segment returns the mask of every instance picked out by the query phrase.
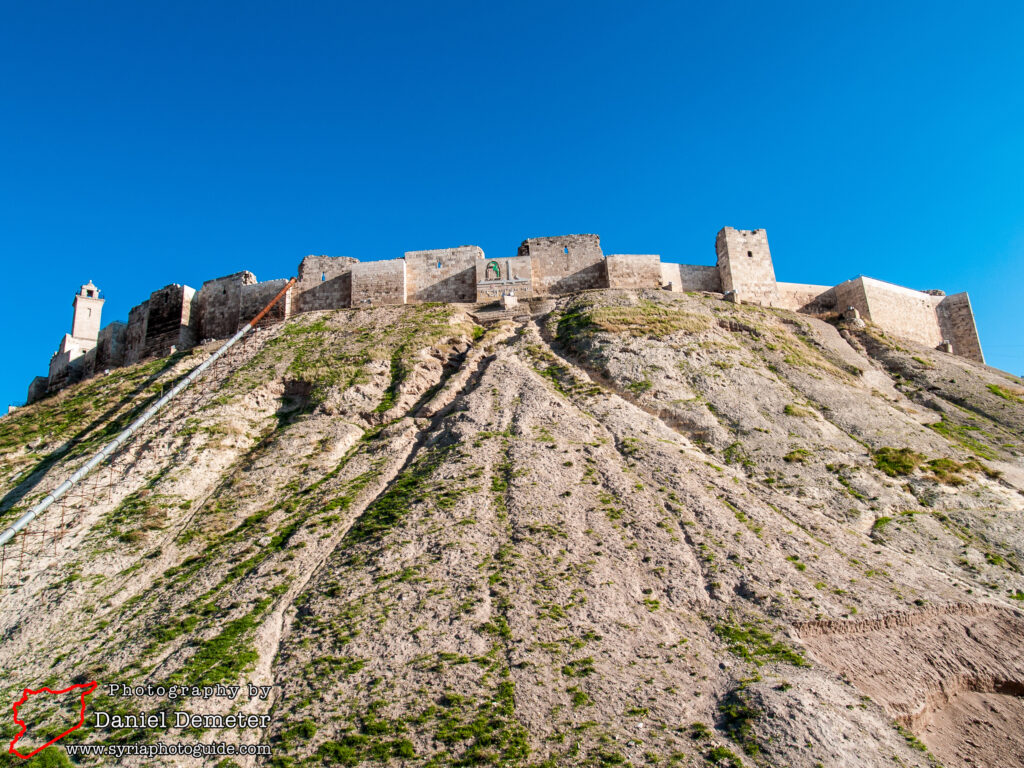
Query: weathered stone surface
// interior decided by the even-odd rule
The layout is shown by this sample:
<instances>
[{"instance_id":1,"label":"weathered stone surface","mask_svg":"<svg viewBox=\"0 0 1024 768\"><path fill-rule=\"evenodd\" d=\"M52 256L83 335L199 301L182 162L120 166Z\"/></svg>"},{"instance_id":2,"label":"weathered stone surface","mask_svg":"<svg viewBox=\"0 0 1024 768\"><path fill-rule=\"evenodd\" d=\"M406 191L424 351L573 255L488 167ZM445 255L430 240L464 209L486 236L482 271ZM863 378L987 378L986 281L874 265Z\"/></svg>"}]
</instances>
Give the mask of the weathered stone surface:
<instances>
[{"instance_id":1,"label":"weathered stone surface","mask_svg":"<svg viewBox=\"0 0 1024 768\"><path fill-rule=\"evenodd\" d=\"M255 275L248 271L243 271L205 282L198 295L199 316L198 333L199 339L210 339L227 338L233 335L239 326L241 314L241 299L243 286L257 283Z\"/></svg>"},{"instance_id":2,"label":"weathered stone surface","mask_svg":"<svg viewBox=\"0 0 1024 768\"><path fill-rule=\"evenodd\" d=\"M968 296L964 293L946 296L918 291L866 277L859 277L835 286L836 306L844 308L854 306L863 319L898 337L937 348L949 340L955 354L980 362L984 360Z\"/></svg>"},{"instance_id":3,"label":"weathered stone surface","mask_svg":"<svg viewBox=\"0 0 1024 768\"><path fill-rule=\"evenodd\" d=\"M351 306L352 286L350 273L352 265L358 263L357 259L345 257L315 256L309 255L300 263L295 291L294 312L301 312L326 309L337 309Z\"/></svg>"},{"instance_id":4,"label":"weathered stone surface","mask_svg":"<svg viewBox=\"0 0 1024 768\"><path fill-rule=\"evenodd\" d=\"M132 364L142 359L144 355L148 319L149 299L132 308L129 312L125 341L125 364Z\"/></svg>"},{"instance_id":5,"label":"weathered stone surface","mask_svg":"<svg viewBox=\"0 0 1024 768\"><path fill-rule=\"evenodd\" d=\"M71 335L79 339L95 341L98 337L101 324L101 311L105 300L99 297L99 289L90 281L81 287L73 302L74 309Z\"/></svg>"},{"instance_id":6,"label":"weathered stone surface","mask_svg":"<svg viewBox=\"0 0 1024 768\"><path fill-rule=\"evenodd\" d=\"M656 254L608 254L605 260L607 277L607 287L614 288L660 288L662 278L660 256Z\"/></svg>"},{"instance_id":7,"label":"weathered stone surface","mask_svg":"<svg viewBox=\"0 0 1024 768\"><path fill-rule=\"evenodd\" d=\"M779 282L777 286L777 298L775 306L809 314L823 314L836 310L836 295L833 287L813 284L785 283Z\"/></svg>"},{"instance_id":8,"label":"weathered stone surface","mask_svg":"<svg viewBox=\"0 0 1024 768\"><path fill-rule=\"evenodd\" d=\"M119 321L114 321L108 325L100 332L97 344L97 355L96 364L98 369L102 369L124 365L126 348L127 325Z\"/></svg>"},{"instance_id":9,"label":"weathered stone surface","mask_svg":"<svg viewBox=\"0 0 1024 768\"><path fill-rule=\"evenodd\" d=\"M716 237L717 264L721 275L723 293L734 291L738 300L770 306L776 305L778 298L776 280L765 229L739 230L725 226Z\"/></svg>"},{"instance_id":10,"label":"weathered stone surface","mask_svg":"<svg viewBox=\"0 0 1024 768\"><path fill-rule=\"evenodd\" d=\"M716 266L706 266L681 264L661 263L661 281L663 286L674 292L698 291L721 292L722 288L721 278L719 270Z\"/></svg>"},{"instance_id":11,"label":"weathered stone surface","mask_svg":"<svg viewBox=\"0 0 1024 768\"><path fill-rule=\"evenodd\" d=\"M476 301L476 263L484 259L484 252L480 247L470 245L444 249L406 252L404 256L406 279L406 299L408 303L431 302L471 303Z\"/></svg>"},{"instance_id":12,"label":"weathered stone surface","mask_svg":"<svg viewBox=\"0 0 1024 768\"><path fill-rule=\"evenodd\" d=\"M939 322L945 339L951 341L953 354L983 363L985 362L969 298L967 292L963 292L944 297L938 305Z\"/></svg>"},{"instance_id":13,"label":"weathered stone surface","mask_svg":"<svg viewBox=\"0 0 1024 768\"><path fill-rule=\"evenodd\" d=\"M26 404L34 403L46 395L48 384L48 377L44 376L37 376L32 379L27 392Z\"/></svg>"},{"instance_id":14,"label":"weathered stone surface","mask_svg":"<svg viewBox=\"0 0 1024 768\"><path fill-rule=\"evenodd\" d=\"M406 280L405 261L400 259L356 263L351 267L353 307L362 307L392 304L404 304L406 300Z\"/></svg>"},{"instance_id":15,"label":"weathered stone surface","mask_svg":"<svg viewBox=\"0 0 1024 768\"><path fill-rule=\"evenodd\" d=\"M191 347L196 343L196 332L197 320L194 308L196 292L193 288L185 285L172 284L152 293L148 302L148 312L143 357L168 355L172 349L181 350Z\"/></svg>"},{"instance_id":16,"label":"weathered stone surface","mask_svg":"<svg viewBox=\"0 0 1024 768\"><path fill-rule=\"evenodd\" d=\"M599 236L594 234L579 234L551 237L529 238L519 246L517 255L531 257L534 295L559 294L595 288L607 287L607 275Z\"/></svg>"},{"instance_id":17,"label":"weathered stone surface","mask_svg":"<svg viewBox=\"0 0 1024 768\"><path fill-rule=\"evenodd\" d=\"M472 245L406 252L404 258L360 263L351 257L308 256L299 264L296 284L268 315L265 323L279 322L299 312L425 302L462 303L497 301L508 294L524 300L602 288L649 289L720 294L726 301L766 306L833 318L852 305L860 314L860 322L870 322L887 333L980 362L985 361L967 293L946 296L942 290L917 291L863 276L836 286L777 282L765 230L723 227L716 237L716 265L667 264L654 254L603 254L597 234L577 234L530 238L520 244L516 256L487 260L481 248ZM228 338L260 311L286 283L283 279L259 283L251 272L244 271L206 282L195 297L187 286L167 286L130 311L127 327L108 339L106 348L85 359L99 337L99 314L103 301L91 281L76 294L72 332L50 362L50 392L99 367L135 362L148 355L166 354L171 348L182 349L203 339Z\"/></svg>"},{"instance_id":18,"label":"weathered stone surface","mask_svg":"<svg viewBox=\"0 0 1024 768\"><path fill-rule=\"evenodd\" d=\"M238 328L251 321L287 284L288 280L283 278L253 284L243 285L241 290L239 320ZM283 321L292 314L292 299L295 289L293 288L281 298L261 320L261 324L265 324Z\"/></svg>"}]
</instances>

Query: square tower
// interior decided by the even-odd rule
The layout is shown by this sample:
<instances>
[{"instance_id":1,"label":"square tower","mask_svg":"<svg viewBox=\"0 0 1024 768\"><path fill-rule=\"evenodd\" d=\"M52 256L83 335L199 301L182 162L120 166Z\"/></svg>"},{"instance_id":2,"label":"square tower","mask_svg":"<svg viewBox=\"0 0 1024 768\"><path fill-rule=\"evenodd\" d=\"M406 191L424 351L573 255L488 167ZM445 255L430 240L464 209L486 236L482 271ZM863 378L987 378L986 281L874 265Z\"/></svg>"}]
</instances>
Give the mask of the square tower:
<instances>
[{"instance_id":1,"label":"square tower","mask_svg":"<svg viewBox=\"0 0 1024 768\"><path fill-rule=\"evenodd\" d=\"M718 233L716 239L717 266L720 273L723 293L734 291L737 300L773 307L778 301L778 289L765 229L741 230L725 226Z\"/></svg>"},{"instance_id":2,"label":"square tower","mask_svg":"<svg viewBox=\"0 0 1024 768\"><path fill-rule=\"evenodd\" d=\"M78 340L96 342L99 335L101 319L101 311L105 300L99 297L99 289L90 281L86 284L81 286L73 301L73 310L72 337Z\"/></svg>"},{"instance_id":3,"label":"square tower","mask_svg":"<svg viewBox=\"0 0 1024 768\"><path fill-rule=\"evenodd\" d=\"M609 286L599 236L595 234L571 234L562 236L529 238L523 241L518 250L517 257L530 256L532 268L533 291L535 295L559 294Z\"/></svg>"}]
</instances>

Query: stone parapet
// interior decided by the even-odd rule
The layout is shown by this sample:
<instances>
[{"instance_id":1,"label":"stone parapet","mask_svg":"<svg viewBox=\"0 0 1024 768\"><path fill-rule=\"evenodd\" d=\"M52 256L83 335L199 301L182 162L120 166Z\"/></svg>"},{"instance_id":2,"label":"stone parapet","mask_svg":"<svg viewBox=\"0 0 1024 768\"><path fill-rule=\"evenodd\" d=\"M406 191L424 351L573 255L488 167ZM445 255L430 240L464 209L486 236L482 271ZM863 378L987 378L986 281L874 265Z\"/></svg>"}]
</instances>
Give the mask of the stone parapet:
<instances>
[{"instance_id":1,"label":"stone parapet","mask_svg":"<svg viewBox=\"0 0 1024 768\"><path fill-rule=\"evenodd\" d=\"M406 300L406 277L405 262L402 258L382 261L366 262L351 265L352 287L351 306L356 308L370 306L394 304L404 304Z\"/></svg>"},{"instance_id":2,"label":"stone parapet","mask_svg":"<svg viewBox=\"0 0 1024 768\"><path fill-rule=\"evenodd\" d=\"M405 252L404 258L365 262L350 257L306 256L299 265L296 283L267 316L267 322L280 322L295 313L423 302L484 303L541 298L591 289L612 288L643 290L698 291L722 295L730 301L761 305L815 315L844 314L852 307L857 318L874 323L887 333L983 363L984 357L967 293L946 296L942 290L918 291L862 276L834 286L777 282L766 232L723 227L716 236L716 265L664 264L658 254L604 254L597 234L575 234L525 239L514 256L488 260L480 247L472 245ZM94 284L83 285L75 298L74 334L67 334L50 362L50 375L32 381L29 401L92 372L185 348L204 340L228 338L260 311L288 281L281 279L259 283L251 272L243 271L205 282L198 293L186 285L166 285L130 311L127 324L117 322L97 331L102 300Z\"/></svg>"},{"instance_id":3,"label":"stone parapet","mask_svg":"<svg viewBox=\"0 0 1024 768\"><path fill-rule=\"evenodd\" d=\"M607 254L606 259L607 286L611 288L637 289L648 288L658 289L662 283L661 265L660 256L656 254Z\"/></svg>"},{"instance_id":4,"label":"stone parapet","mask_svg":"<svg viewBox=\"0 0 1024 768\"><path fill-rule=\"evenodd\" d=\"M476 263L484 259L484 252L480 247L470 245L443 249L405 252L404 258L406 285L406 302L411 303L430 302L469 303L476 301Z\"/></svg>"}]
</instances>

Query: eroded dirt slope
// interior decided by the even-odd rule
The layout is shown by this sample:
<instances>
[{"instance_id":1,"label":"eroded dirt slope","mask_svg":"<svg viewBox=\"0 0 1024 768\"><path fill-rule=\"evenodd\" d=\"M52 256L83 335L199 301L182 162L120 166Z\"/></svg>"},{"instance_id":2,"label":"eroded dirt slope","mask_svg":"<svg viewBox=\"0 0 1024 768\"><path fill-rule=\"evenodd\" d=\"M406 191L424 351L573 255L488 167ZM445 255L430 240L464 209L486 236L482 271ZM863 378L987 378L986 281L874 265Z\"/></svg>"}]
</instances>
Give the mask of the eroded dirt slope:
<instances>
[{"instance_id":1,"label":"eroded dirt slope","mask_svg":"<svg viewBox=\"0 0 1024 768\"><path fill-rule=\"evenodd\" d=\"M271 716L267 729L171 732L160 739L271 743L274 759L235 758L238 765L702 765L827 766L1024 764L1019 743L1005 734L1021 704L1023 635L1024 385L1015 377L862 329L844 328L794 314L663 292L597 291L559 300L552 311L481 327L458 307L418 306L311 313L264 332L206 384L204 402L172 413L136 442L116 490L72 516L58 557L22 575L24 583L0 596L0 666L5 698L29 682L251 683L274 686L269 700L239 700L235 708ZM0 422L4 520L43 494L134 411L212 350L201 349L90 381ZM72 736L87 744L158 738L143 730L82 730ZM129 712L171 706L167 701L96 698L94 706ZM192 702L192 711L224 712L222 702Z\"/></svg>"}]
</instances>

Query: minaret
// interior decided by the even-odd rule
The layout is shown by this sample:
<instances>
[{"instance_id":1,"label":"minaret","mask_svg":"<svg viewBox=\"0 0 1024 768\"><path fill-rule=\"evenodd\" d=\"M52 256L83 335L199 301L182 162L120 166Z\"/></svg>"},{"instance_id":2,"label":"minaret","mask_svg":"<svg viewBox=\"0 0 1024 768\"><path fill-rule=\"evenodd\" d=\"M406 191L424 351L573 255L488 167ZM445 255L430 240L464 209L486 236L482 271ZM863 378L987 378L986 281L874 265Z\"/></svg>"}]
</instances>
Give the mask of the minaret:
<instances>
[{"instance_id":1,"label":"minaret","mask_svg":"<svg viewBox=\"0 0 1024 768\"><path fill-rule=\"evenodd\" d=\"M75 339L85 342L92 342L89 348L94 345L98 338L101 320L101 311L105 300L99 297L99 289L90 281L86 284L81 286L80 290L75 296L73 302L74 311L71 336Z\"/></svg>"}]
</instances>

